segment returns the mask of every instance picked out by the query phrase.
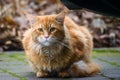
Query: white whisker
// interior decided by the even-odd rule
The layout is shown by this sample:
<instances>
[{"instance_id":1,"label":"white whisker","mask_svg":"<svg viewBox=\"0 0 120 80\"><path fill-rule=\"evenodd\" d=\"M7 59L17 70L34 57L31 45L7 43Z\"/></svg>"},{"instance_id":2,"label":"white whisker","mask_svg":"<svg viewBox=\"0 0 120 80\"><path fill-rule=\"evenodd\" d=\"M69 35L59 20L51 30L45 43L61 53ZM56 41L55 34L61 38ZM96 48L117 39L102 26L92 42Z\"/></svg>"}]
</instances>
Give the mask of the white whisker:
<instances>
[{"instance_id":1,"label":"white whisker","mask_svg":"<svg viewBox=\"0 0 120 80\"><path fill-rule=\"evenodd\" d=\"M65 43L58 40L56 39L54 39L52 40L58 43L63 46L64 46L69 49L71 48L66 44Z\"/></svg>"}]
</instances>

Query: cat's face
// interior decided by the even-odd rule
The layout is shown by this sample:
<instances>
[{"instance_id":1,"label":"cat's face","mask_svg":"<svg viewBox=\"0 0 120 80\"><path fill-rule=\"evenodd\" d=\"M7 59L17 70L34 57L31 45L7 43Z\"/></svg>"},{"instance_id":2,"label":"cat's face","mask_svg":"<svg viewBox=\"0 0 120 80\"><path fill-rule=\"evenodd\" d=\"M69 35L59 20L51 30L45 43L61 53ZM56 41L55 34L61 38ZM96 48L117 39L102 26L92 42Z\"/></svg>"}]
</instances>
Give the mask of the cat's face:
<instances>
[{"instance_id":1,"label":"cat's face","mask_svg":"<svg viewBox=\"0 0 120 80\"><path fill-rule=\"evenodd\" d=\"M33 41L34 41L41 44L43 46L50 46L58 43L64 39L64 36L65 38L63 23L64 25L64 17L65 17L64 13L59 13L61 14L55 15L40 16L34 16L33 20L30 21L32 21L30 25L32 26L31 30L32 28L32 37Z\"/></svg>"}]
</instances>

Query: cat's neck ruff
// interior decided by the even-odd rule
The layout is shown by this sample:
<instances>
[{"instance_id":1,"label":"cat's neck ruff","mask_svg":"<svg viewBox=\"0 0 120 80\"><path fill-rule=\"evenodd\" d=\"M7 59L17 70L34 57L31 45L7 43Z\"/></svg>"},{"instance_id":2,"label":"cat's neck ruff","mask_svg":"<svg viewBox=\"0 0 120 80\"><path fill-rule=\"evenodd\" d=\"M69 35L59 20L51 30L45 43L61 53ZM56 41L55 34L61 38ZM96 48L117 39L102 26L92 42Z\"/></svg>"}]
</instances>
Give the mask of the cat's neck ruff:
<instances>
[{"instance_id":1,"label":"cat's neck ruff","mask_svg":"<svg viewBox=\"0 0 120 80\"><path fill-rule=\"evenodd\" d=\"M41 50L40 54L41 53L49 56L50 55L60 54L63 48L63 46L58 44L54 44L56 45L42 47Z\"/></svg>"},{"instance_id":2,"label":"cat's neck ruff","mask_svg":"<svg viewBox=\"0 0 120 80\"><path fill-rule=\"evenodd\" d=\"M43 54L47 56L51 55L60 54L64 46L61 45L57 43L50 46L44 46L41 44L37 42L31 41L30 44L31 44L30 48L31 46L31 51L36 51L34 52L40 55L42 54L43 56Z\"/></svg>"}]
</instances>

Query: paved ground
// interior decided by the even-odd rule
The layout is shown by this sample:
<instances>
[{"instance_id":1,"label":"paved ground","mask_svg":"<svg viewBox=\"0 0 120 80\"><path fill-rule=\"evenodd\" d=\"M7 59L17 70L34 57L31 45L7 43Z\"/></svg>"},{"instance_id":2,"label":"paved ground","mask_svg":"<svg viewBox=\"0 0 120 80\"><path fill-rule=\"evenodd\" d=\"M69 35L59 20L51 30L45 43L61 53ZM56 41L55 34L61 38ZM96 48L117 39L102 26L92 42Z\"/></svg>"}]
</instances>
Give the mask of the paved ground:
<instances>
[{"instance_id":1,"label":"paved ground","mask_svg":"<svg viewBox=\"0 0 120 80\"><path fill-rule=\"evenodd\" d=\"M93 61L94 61L100 64L101 66L101 74L91 77L77 78L36 78L34 73L31 70L31 69L28 64L25 58L24 52L8 52L0 53L0 80L120 80L120 48L116 50L114 49L104 49L94 50L93 53Z\"/></svg>"}]
</instances>

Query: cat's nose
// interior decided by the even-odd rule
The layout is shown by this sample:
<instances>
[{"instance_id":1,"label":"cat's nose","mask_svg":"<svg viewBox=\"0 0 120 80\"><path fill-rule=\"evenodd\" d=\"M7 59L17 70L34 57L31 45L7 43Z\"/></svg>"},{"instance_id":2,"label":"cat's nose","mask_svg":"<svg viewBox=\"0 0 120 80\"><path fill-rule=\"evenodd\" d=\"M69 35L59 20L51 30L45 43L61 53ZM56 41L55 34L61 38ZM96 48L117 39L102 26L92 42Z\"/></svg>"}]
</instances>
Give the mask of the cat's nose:
<instances>
[{"instance_id":1,"label":"cat's nose","mask_svg":"<svg viewBox=\"0 0 120 80\"><path fill-rule=\"evenodd\" d=\"M46 39L50 37L48 36L47 34L45 37Z\"/></svg>"}]
</instances>

